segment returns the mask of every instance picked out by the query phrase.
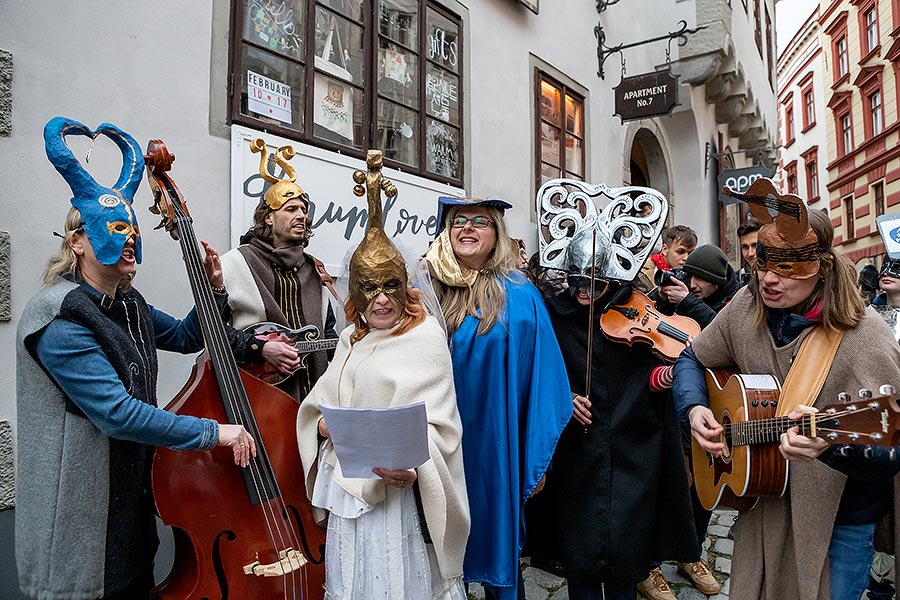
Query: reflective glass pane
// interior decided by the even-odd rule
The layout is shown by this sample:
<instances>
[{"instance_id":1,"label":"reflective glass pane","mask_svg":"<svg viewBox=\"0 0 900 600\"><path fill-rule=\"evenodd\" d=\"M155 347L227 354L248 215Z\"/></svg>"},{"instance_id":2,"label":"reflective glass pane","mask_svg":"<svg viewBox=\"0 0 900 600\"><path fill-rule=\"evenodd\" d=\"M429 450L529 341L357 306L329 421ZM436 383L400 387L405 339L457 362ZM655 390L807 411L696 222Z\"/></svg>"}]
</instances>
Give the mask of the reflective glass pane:
<instances>
[{"instance_id":1,"label":"reflective glass pane","mask_svg":"<svg viewBox=\"0 0 900 600\"><path fill-rule=\"evenodd\" d=\"M302 60L304 51L303 42L304 25L303 27L304 0L244 0L243 39L258 44L295 59Z\"/></svg>"},{"instance_id":2,"label":"reflective glass pane","mask_svg":"<svg viewBox=\"0 0 900 600\"><path fill-rule=\"evenodd\" d=\"M341 80L330 77L317 71L314 78L313 112L315 137L361 149L363 138L363 97L361 91Z\"/></svg>"},{"instance_id":3,"label":"reflective glass pane","mask_svg":"<svg viewBox=\"0 0 900 600\"><path fill-rule=\"evenodd\" d=\"M571 137L566 137L566 172L583 177L584 142L579 139Z\"/></svg>"},{"instance_id":4,"label":"reflective glass pane","mask_svg":"<svg viewBox=\"0 0 900 600\"><path fill-rule=\"evenodd\" d=\"M418 128L418 121L416 112L394 103L383 100L378 100L378 111L377 136L373 147L382 149L385 157L413 166L418 166L418 139L420 135Z\"/></svg>"},{"instance_id":5,"label":"reflective glass pane","mask_svg":"<svg viewBox=\"0 0 900 600\"><path fill-rule=\"evenodd\" d=\"M425 83L426 109L427 114L449 122L458 126L460 122L459 78L452 74L430 63L426 63L426 79Z\"/></svg>"},{"instance_id":6,"label":"reflective glass pane","mask_svg":"<svg viewBox=\"0 0 900 600\"><path fill-rule=\"evenodd\" d=\"M560 169L554 166L542 163L541 168L541 184L546 183L548 180L560 178Z\"/></svg>"},{"instance_id":7,"label":"reflective glass pane","mask_svg":"<svg viewBox=\"0 0 900 600\"><path fill-rule=\"evenodd\" d=\"M417 48L418 30L418 0L381 0L379 14L379 33L396 42L411 48Z\"/></svg>"},{"instance_id":8,"label":"reflective glass pane","mask_svg":"<svg viewBox=\"0 0 900 600\"><path fill-rule=\"evenodd\" d=\"M318 4L326 6L354 20L358 21L362 21L362 8L363 0L317 0Z\"/></svg>"},{"instance_id":9,"label":"reflective glass pane","mask_svg":"<svg viewBox=\"0 0 900 600\"><path fill-rule=\"evenodd\" d=\"M567 131L573 133L579 137L584 137L583 131L584 125L583 106L583 102L566 95L566 125Z\"/></svg>"},{"instance_id":10,"label":"reflective glass pane","mask_svg":"<svg viewBox=\"0 0 900 600\"><path fill-rule=\"evenodd\" d=\"M246 45L242 46L241 90L241 113L277 125L303 131L304 82L304 67L270 53Z\"/></svg>"},{"instance_id":11,"label":"reflective glass pane","mask_svg":"<svg viewBox=\"0 0 900 600\"><path fill-rule=\"evenodd\" d=\"M556 165L560 165L560 130L554 126L541 122L541 160Z\"/></svg>"},{"instance_id":12,"label":"reflective glass pane","mask_svg":"<svg viewBox=\"0 0 900 600\"><path fill-rule=\"evenodd\" d=\"M418 106L418 95L417 56L403 48L384 39L379 39L378 92L387 97L411 107Z\"/></svg>"},{"instance_id":13,"label":"reflective glass pane","mask_svg":"<svg viewBox=\"0 0 900 600\"><path fill-rule=\"evenodd\" d=\"M436 120L426 118L426 130L425 134L426 152L426 167L429 172L454 179L461 179L462 175L460 150L461 138L459 130Z\"/></svg>"},{"instance_id":14,"label":"reflective glass pane","mask_svg":"<svg viewBox=\"0 0 900 600\"><path fill-rule=\"evenodd\" d=\"M325 71L331 76L353 82L359 85L364 85L364 65L363 28L329 11L317 7L316 14L316 28L315 35L316 53L315 62L316 68Z\"/></svg>"},{"instance_id":15,"label":"reflective glass pane","mask_svg":"<svg viewBox=\"0 0 900 600\"><path fill-rule=\"evenodd\" d=\"M541 81L541 118L556 124L560 124L560 90L547 81Z\"/></svg>"},{"instance_id":16,"label":"reflective glass pane","mask_svg":"<svg viewBox=\"0 0 900 600\"><path fill-rule=\"evenodd\" d=\"M459 29L457 24L436 11L428 9L426 15L426 57L431 60L456 73L460 73L459 58L460 43L459 38Z\"/></svg>"}]
</instances>

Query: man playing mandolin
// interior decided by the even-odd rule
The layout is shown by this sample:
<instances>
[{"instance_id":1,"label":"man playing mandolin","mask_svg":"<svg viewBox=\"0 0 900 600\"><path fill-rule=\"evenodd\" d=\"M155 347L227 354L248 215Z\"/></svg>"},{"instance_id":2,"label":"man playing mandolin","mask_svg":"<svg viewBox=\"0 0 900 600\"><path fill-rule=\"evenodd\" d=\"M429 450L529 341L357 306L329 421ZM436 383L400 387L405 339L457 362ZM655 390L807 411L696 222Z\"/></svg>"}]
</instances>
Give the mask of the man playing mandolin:
<instances>
[{"instance_id":1,"label":"man playing mandolin","mask_svg":"<svg viewBox=\"0 0 900 600\"><path fill-rule=\"evenodd\" d=\"M855 270L832 249L834 230L827 214L807 210L800 197L779 195L770 180L759 180L744 194L731 194L745 201L762 222L751 281L681 355L675 366L674 397L682 422L689 423L695 440L714 458L724 453L723 428L709 408L703 368L735 369L747 374L769 374L784 384L776 412L793 420L837 401L839 391L878 390L882 384L898 385L900 378L900 352L887 326L874 314L866 311L855 285ZM876 521L900 506L891 481L900 468L895 449L861 445L831 446L822 438L801 435L796 425L780 435L780 453L790 460L788 486L782 497L763 497L752 511L742 514L736 529L731 588L731 600L772 598L858 600L867 584Z\"/></svg>"},{"instance_id":2,"label":"man playing mandolin","mask_svg":"<svg viewBox=\"0 0 900 600\"><path fill-rule=\"evenodd\" d=\"M304 251L310 237L308 212L309 196L294 182L295 174L287 159L293 156L293 148L286 146L275 150L275 159L288 176L280 181L268 172L269 153L263 140L258 138L250 148L261 155L260 174L270 185L254 213L254 224L242 238L242 245L222 255L222 263L235 328L243 329L261 322L275 323L294 330L311 325L324 334L317 339L336 338L334 313L330 304L322 292L323 283L330 281L321 262ZM268 341L263 349L274 356L269 360L283 376L295 375L280 386L299 401L306 396L328 364L324 352L316 352L303 363L297 349L290 344L280 341Z\"/></svg>"}]
</instances>

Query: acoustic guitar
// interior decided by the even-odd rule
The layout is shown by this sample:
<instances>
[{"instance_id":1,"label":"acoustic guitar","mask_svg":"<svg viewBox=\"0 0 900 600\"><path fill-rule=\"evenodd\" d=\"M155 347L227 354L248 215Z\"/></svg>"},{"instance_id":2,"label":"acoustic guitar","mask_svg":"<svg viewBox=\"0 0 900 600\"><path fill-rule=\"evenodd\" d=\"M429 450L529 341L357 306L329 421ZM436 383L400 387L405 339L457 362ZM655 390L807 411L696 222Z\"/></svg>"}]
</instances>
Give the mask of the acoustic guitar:
<instances>
[{"instance_id":1,"label":"acoustic guitar","mask_svg":"<svg viewBox=\"0 0 900 600\"><path fill-rule=\"evenodd\" d=\"M831 405L814 414L804 415L798 422L785 416L775 416L780 394L780 384L771 375L749 375L707 368L706 377L710 407L716 419L723 427L724 453L717 458L708 453L693 439L692 456L694 481L701 504L708 510L722 506L740 510L750 510L761 496L782 496L788 485L789 463L779 452L780 435L796 425L802 435L821 438L832 444L857 444L896 447L900 441L900 411L891 386L881 386L881 396L875 397L867 390L861 390L859 399L852 402L848 393L839 394L840 403Z\"/></svg>"},{"instance_id":2,"label":"acoustic guitar","mask_svg":"<svg viewBox=\"0 0 900 600\"><path fill-rule=\"evenodd\" d=\"M338 344L339 338L327 338L319 339L319 329L314 325L308 325L295 330L273 322L262 322L245 327L243 331L251 333L258 339L262 341L280 341L291 345L299 352L300 364L292 373L307 366L306 362L309 355L314 352L333 350ZM288 379L292 375L286 375L264 361L241 364L242 368L263 381L272 385L277 385Z\"/></svg>"}]
</instances>

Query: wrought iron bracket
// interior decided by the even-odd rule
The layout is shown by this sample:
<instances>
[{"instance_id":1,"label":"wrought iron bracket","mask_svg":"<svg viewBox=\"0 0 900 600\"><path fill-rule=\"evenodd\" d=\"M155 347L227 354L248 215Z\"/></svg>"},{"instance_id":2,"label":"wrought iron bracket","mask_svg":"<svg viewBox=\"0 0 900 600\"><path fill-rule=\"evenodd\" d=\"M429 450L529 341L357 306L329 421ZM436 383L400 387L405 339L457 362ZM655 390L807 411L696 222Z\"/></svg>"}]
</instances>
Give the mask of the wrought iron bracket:
<instances>
[{"instance_id":1,"label":"wrought iron bracket","mask_svg":"<svg viewBox=\"0 0 900 600\"><path fill-rule=\"evenodd\" d=\"M596 0L596 5L598 13L604 12L608 7L616 4L622 0Z\"/></svg>"},{"instance_id":2,"label":"wrought iron bracket","mask_svg":"<svg viewBox=\"0 0 900 600\"><path fill-rule=\"evenodd\" d=\"M601 79L605 79L605 74L604 65L609 56L617 53L621 54L623 50L661 41L667 41L678 40L678 46L684 46L688 40L687 36L707 28L707 26L702 26L692 29L688 29L686 20L681 20L679 23L680 29L661 36L626 44L621 44L610 47L606 45L606 35L603 27L599 24L594 28L595 36L598 40L598 47L597 51L599 64L598 74Z\"/></svg>"}]
</instances>

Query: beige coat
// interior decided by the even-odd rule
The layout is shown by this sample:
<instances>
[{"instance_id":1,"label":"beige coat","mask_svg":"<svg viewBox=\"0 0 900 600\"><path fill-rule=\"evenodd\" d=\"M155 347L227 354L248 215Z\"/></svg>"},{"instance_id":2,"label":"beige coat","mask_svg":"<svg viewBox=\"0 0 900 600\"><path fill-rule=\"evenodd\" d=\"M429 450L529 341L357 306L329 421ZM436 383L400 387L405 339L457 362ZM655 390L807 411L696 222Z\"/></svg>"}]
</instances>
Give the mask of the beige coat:
<instances>
[{"instance_id":1,"label":"beige coat","mask_svg":"<svg viewBox=\"0 0 900 600\"><path fill-rule=\"evenodd\" d=\"M311 499L317 473L319 450L331 446L331 440L318 443L317 426L321 414L319 406L323 399L330 404L348 407L395 407L425 401L429 428L430 460L416 469L426 523L433 542L441 573L445 579L460 577L470 522L461 443L462 428L456 402L450 356L444 331L432 316L423 323L398 337L391 334L393 330L374 330L351 346L349 339L353 326L343 330L333 361L299 408L297 426L298 440L308 494ZM335 463L334 479L343 489L372 506L385 499L385 485L382 480L343 478L335 453L329 453ZM325 519L324 510L314 509L317 519Z\"/></svg>"},{"instance_id":2,"label":"beige coat","mask_svg":"<svg viewBox=\"0 0 900 600\"><path fill-rule=\"evenodd\" d=\"M790 461L789 491L783 498L763 498L754 510L741 515L736 530L730 591L730 600L828 600L829 594L828 547L846 476L818 461L808 463ZM752 296L745 287L692 344L692 348L703 366L715 368L735 368L744 373L769 373L783 383L792 361L809 329L787 346L777 348L767 327L757 327L753 320ZM869 388L875 393L882 384L890 384L900 391L900 350L884 320L867 310L859 326L846 332L815 406L820 407L837 402L837 393L845 391L855 396L860 388ZM895 494L894 512L900 515L900 495ZM893 536L900 542L900 529Z\"/></svg>"}]
</instances>

